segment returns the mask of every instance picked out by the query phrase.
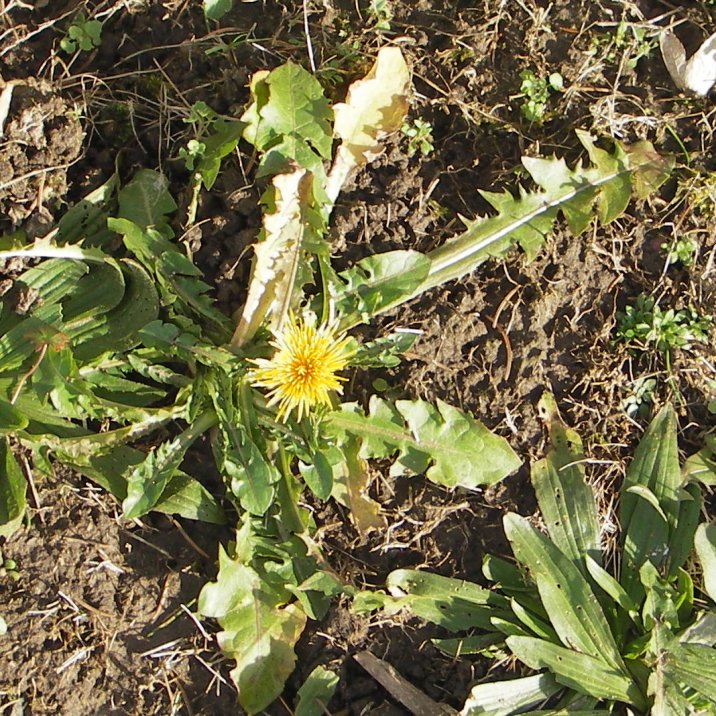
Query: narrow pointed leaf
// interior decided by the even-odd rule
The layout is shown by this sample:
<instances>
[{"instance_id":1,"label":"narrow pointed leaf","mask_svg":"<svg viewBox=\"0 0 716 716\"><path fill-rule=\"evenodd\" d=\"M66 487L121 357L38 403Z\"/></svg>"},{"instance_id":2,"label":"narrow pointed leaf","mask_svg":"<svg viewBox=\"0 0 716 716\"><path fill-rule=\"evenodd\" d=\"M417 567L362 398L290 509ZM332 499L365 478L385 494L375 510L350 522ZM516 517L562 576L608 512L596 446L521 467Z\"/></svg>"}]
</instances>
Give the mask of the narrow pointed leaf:
<instances>
[{"instance_id":1,"label":"narrow pointed leaf","mask_svg":"<svg viewBox=\"0 0 716 716\"><path fill-rule=\"evenodd\" d=\"M547 668L554 674L558 682L580 693L600 699L617 700L640 707L644 705L644 700L636 685L628 675L607 665L601 660L573 650L530 637L511 636L507 638L506 643L515 656L532 669L537 670Z\"/></svg>"},{"instance_id":2,"label":"narrow pointed leaf","mask_svg":"<svg viewBox=\"0 0 716 716\"><path fill-rule=\"evenodd\" d=\"M598 562L601 555L596 505L593 492L586 483L582 462L584 458L580 437L562 423L553 400L550 396L544 395L540 404L548 422L552 447L546 458L533 465L531 477L541 512L551 539L558 548L586 575L584 559L587 555Z\"/></svg>"},{"instance_id":3,"label":"narrow pointed leaf","mask_svg":"<svg viewBox=\"0 0 716 716\"><path fill-rule=\"evenodd\" d=\"M716 437L710 436L706 438L706 445L698 452L687 459L683 467L683 473L685 481L690 480L697 480L703 484L709 486L716 485Z\"/></svg>"},{"instance_id":4,"label":"narrow pointed leaf","mask_svg":"<svg viewBox=\"0 0 716 716\"><path fill-rule=\"evenodd\" d=\"M546 538L534 529L524 518L512 513L504 517L505 532L512 546L516 559L528 568L533 579L537 586L542 602L556 632L564 645L603 662L607 666L623 674L627 672L605 616L587 580L576 566Z\"/></svg>"},{"instance_id":5,"label":"narrow pointed leaf","mask_svg":"<svg viewBox=\"0 0 716 716\"><path fill-rule=\"evenodd\" d=\"M479 684L473 687L461 711L459 716L509 716L514 713L523 711L546 700L562 688L550 674L537 674L532 676L495 682Z\"/></svg>"},{"instance_id":6,"label":"narrow pointed leaf","mask_svg":"<svg viewBox=\"0 0 716 716\"><path fill-rule=\"evenodd\" d=\"M702 645L685 644L681 645L675 644L667 655L661 655L665 660L664 670L671 678L692 688L701 695L709 699L716 705L716 650Z\"/></svg>"},{"instance_id":7,"label":"narrow pointed leaf","mask_svg":"<svg viewBox=\"0 0 716 716\"><path fill-rule=\"evenodd\" d=\"M620 582L632 599L640 603L643 596L643 588L639 579L639 570L646 560L650 560L656 567L662 566L669 557L670 533L676 526L679 515L679 491L682 481L679 466L676 438L676 417L672 408L666 405L653 420L639 443L623 484L619 515L622 532L623 555ZM645 489L654 495L664 519L644 495ZM630 488L637 489L630 493Z\"/></svg>"},{"instance_id":8,"label":"narrow pointed leaf","mask_svg":"<svg viewBox=\"0 0 716 716\"><path fill-rule=\"evenodd\" d=\"M0 437L0 536L9 537L21 526L26 508L26 481L8 443L7 439Z\"/></svg>"},{"instance_id":9,"label":"narrow pointed leaf","mask_svg":"<svg viewBox=\"0 0 716 716\"><path fill-rule=\"evenodd\" d=\"M712 601L716 601L716 525L703 523L697 529L694 543L697 555L702 567L703 577L703 585L704 589Z\"/></svg>"},{"instance_id":10,"label":"narrow pointed leaf","mask_svg":"<svg viewBox=\"0 0 716 716\"><path fill-rule=\"evenodd\" d=\"M386 582L387 590L395 597L394 606L404 606L417 616L456 632L464 631L474 626L494 632L490 619L494 615L509 613L509 604L503 597L464 580L453 579L418 570L400 569L391 573Z\"/></svg>"}]
</instances>

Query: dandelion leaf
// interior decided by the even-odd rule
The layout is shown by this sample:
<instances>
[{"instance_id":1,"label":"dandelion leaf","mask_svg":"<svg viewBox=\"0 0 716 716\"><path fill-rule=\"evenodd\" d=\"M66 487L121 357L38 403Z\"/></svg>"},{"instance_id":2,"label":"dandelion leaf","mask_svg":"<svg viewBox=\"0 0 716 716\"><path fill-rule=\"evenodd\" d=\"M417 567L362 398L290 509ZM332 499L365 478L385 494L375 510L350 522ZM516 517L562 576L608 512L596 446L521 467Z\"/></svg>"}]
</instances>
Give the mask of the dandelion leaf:
<instances>
[{"instance_id":1,"label":"dandelion leaf","mask_svg":"<svg viewBox=\"0 0 716 716\"><path fill-rule=\"evenodd\" d=\"M420 252L408 250L397 250L367 257L359 261L356 265L340 274L343 284L337 291L336 300L337 309L343 317L341 322L351 324L368 320L374 315L384 310L415 290L429 273L430 260Z\"/></svg>"},{"instance_id":2,"label":"dandelion leaf","mask_svg":"<svg viewBox=\"0 0 716 716\"><path fill-rule=\"evenodd\" d=\"M217 581L206 584L199 595L198 610L203 616L217 619L223 630L217 636L219 645L226 656L237 661L230 675L238 690L238 699L244 710L251 715L259 713L280 695L287 679L294 669L296 658L294 647L305 626L307 617L298 604L284 604L283 595L272 589L271 582L264 579L251 567L230 556L220 547Z\"/></svg>"},{"instance_id":3,"label":"dandelion leaf","mask_svg":"<svg viewBox=\"0 0 716 716\"><path fill-rule=\"evenodd\" d=\"M623 213L633 193L640 198L647 197L666 181L673 166L673 159L659 156L650 143L643 141L631 146L617 143L612 153L598 147L588 133L578 130L577 135L590 160L586 166L579 162L571 170L562 158L523 157L522 162L539 189L529 192L521 188L516 196L509 192L497 193L481 192L498 213L466 222L466 230L428 254L431 264L429 275L412 295L417 295L432 287L467 274L489 257L502 255L517 242L531 259L535 255L549 235L558 216L563 215L572 233L578 235L585 231L595 215L600 224L609 223Z\"/></svg>"},{"instance_id":4,"label":"dandelion leaf","mask_svg":"<svg viewBox=\"0 0 716 716\"><path fill-rule=\"evenodd\" d=\"M402 125L408 110L408 97L411 86L410 74L400 49L396 47L384 47L379 51L375 62L367 75L350 86L345 102L334 105L334 136L341 140L333 166L329 175L327 193L331 201L335 200L347 178L358 168L372 161L383 152L382 142L385 138L399 129Z\"/></svg>"},{"instance_id":5,"label":"dandelion leaf","mask_svg":"<svg viewBox=\"0 0 716 716\"><path fill-rule=\"evenodd\" d=\"M374 396L370 403L368 416L350 407L330 414L329 421L334 429L359 436L363 442L363 454L367 457L388 457L398 452L392 474L425 472L428 479L445 486L473 489L481 485L493 484L519 468L520 460L502 437L495 435L469 415L440 401L436 408L425 401L396 401L393 406Z\"/></svg>"},{"instance_id":6,"label":"dandelion leaf","mask_svg":"<svg viewBox=\"0 0 716 716\"><path fill-rule=\"evenodd\" d=\"M269 210L264 215L264 225L254 249L255 255L249 286L248 295L232 340L232 345L241 346L250 340L268 315L272 327L278 330L289 309L301 256L305 233L308 222L309 200L312 182L311 175L299 168L288 174L276 175L273 180L273 200Z\"/></svg>"},{"instance_id":7,"label":"dandelion leaf","mask_svg":"<svg viewBox=\"0 0 716 716\"><path fill-rule=\"evenodd\" d=\"M370 531L384 529L386 525L385 519L381 513L380 504L369 497L367 493L370 483L370 476L366 462L359 454L359 444L355 438L349 438L342 447L344 461L334 476L332 495L335 499L349 509L351 518L360 534L365 537Z\"/></svg>"},{"instance_id":8,"label":"dandelion leaf","mask_svg":"<svg viewBox=\"0 0 716 716\"><path fill-rule=\"evenodd\" d=\"M7 439L1 438L0 443L0 537L9 537L21 526L26 508L26 481L10 447Z\"/></svg>"},{"instance_id":9,"label":"dandelion leaf","mask_svg":"<svg viewBox=\"0 0 716 716\"><path fill-rule=\"evenodd\" d=\"M244 131L244 137L263 153L260 174L266 174L285 170L290 160L314 173L323 174L322 162L331 157L333 139L331 125L333 113L320 84L310 73L298 65L288 62L268 73L262 72L255 75L250 84L253 101L241 119L249 124Z\"/></svg>"}]
</instances>

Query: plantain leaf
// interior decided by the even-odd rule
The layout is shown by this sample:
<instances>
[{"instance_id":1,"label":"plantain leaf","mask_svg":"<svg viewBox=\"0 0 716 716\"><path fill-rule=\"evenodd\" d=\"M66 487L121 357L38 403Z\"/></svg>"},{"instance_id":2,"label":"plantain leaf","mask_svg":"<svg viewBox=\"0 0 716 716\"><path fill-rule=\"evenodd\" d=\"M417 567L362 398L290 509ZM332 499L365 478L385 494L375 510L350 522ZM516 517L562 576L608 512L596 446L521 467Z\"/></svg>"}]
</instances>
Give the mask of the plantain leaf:
<instances>
[{"instance_id":1,"label":"plantain leaf","mask_svg":"<svg viewBox=\"0 0 716 716\"><path fill-rule=\"evenodd\" d=\"M394 598L391 606L408 608L415 615L455 632L464 631L473 627L493 631L492 617L511 615L509 602L499 595L464 580L453 579L422 571L406 569L392 571L386 580L386 587Z\"/></svg>"},{"instance_id":2,"label":"plantain leaf","mask_svg":"<svg viewBox=\"0 0 716 716\"><path fill-rule=\"evenodd\" d=\"M674 680L692 688L700 695L716 704L716 652L713 648L694 644L679 644L675 642L670 645L669 653L660 655L664 662L664 672Z\"/></svg>"},{"instance_id":3,"label":"plantain leaf","mask_svg":"<svg viewBox=\"0 0 716 716\"><path fill-rule=\"evenodd\" d=\"M703 484L709 486L716 485L716 437L709 435L706 439L706 445L698 452L688 458L683 467L682 472L685 481L693 480L697 480Z\"/></svg>"},{"instance_id":4,"label":"plantain leaf","mask_svg":"<svg viewBox=\"0 0 716 716\"><path fill-rule=\"evenodd\" d=\"M586 568L584 558L588 556L599 563L601 555L598 520L594 494L586 483L582 463L584 457L580 438L574 431L567 428L561 421L553 398L545 393L540 402L540 408L549 427L552 448L545 459L533 464L531 478L536 494L537 500L551 540L586 576Z\"/></svg>"},{"instance_id":5,"label":"plantain leaf","mask_svg":"<svg viewBox=\"0 0 716 716\"><path fill-rule=\"evenodd\" d=\"M645 706L644 699L639 690L628 674L607 665L601 659L532 637L511 636L506 639L507 645L514 655L533 670L547 668L554 674L558 682L580 693L600 699L619 700L640 707Z\"/></svg>"},{"instance_id":6,"label":"plantain leaf","mask_svg":"<svg viewBox=\"0 0 716 716\"><path fill-rule=\"evenodd\" d=\"M0 536L9 537L21 526L26 508L26 481L6 438L0 438Z\"/></svg>"},{"instance_id":7,"label":"plantain leaf","mask_svg":"<svg viewBox=\"0 0 716 716\"><path fill-rule=\"evenodd\" d=\"M503 520L505 531L517 560L528 568L538 590L545 609L554 628L563 644L595 659L619 673L628 674L603 611L582 572L549 540L537 532L523 517L509 512Z\"/></svg>"},{"instance_id":8,"label":"plantain leaf","mask_svg":"<svg viewBox=\"0 0 716 716\"><path fill-rule=\"evenodd\" d=\"M716 601L716 525L705 523L700 525L696 531L694 544L699 561L701 564L703 575L703 588L712 601Z\"/></svg>"},{"instance_id":9,"label":"plantain leaf","mask_svg":"<svg viewBox=\"0 0 716 716\"><path fill-rule=\"evenodd\" d=\"M551 675L544 673L521 678L480 684L473 686L459 716L509 716L514 713L521 712L546 700L562 688Z\"/></svg>"},{"instance_id":10,"label":"plantain leaf","mask_svg":"<svg viewBox=\"0 0 716 716\"><path fill-rule=\"evenodd\" d=\"M0 398L0 441L6 435L16 432L25 428L29 422L28 418L12 404Z\"/></svg>"},{"instance_id":11,"label":"plantain leaf","mask_svg":"<svg viewBox=\"0 0 716 716\"><path fill-rule=\"evenodd\" d=\"M622 560L620 582L633 601L641 603L644 593L639 577L639 570L647 559L658 568L670 559L670 533L676 529L680 511L679 491L682 481L679 467L676 437L676 417L672 407L666 406L656 416L646 431L635 452L634 458L628 469L622 488L619 515L622 532L623 555ZM674 573L681 565L669 565ZM647 494L653 495L653 499L648 499ZM652 504L655 500L659 510Z\"/></svg>"},{"instance_id":12,"label":"plantain leaf","mask_svg":"<svg viewBox=\"0 0 716 716\"><path fill-rule=\"evenodd\" d=\"M478 421L441 401L437 402L437 409L425 401L396 401L394 406L372 395L369 407L370 414L366 417L348 406L327 416L327 422L332 429L353 434L363 439L364 457L388 457L398 450L399 455L391 475L406 471L417 473L426 470L426 476L434 482L450 487L460 486L470 489L499 481L519 467L520 460L504 439L490 432Z\"/></svg>"},{"instance_id":13,"label":"plantain leaf","mask_svg":"<svg viewBox=\"0 0 716 716\"><path fill-rule=\"evenodd\" d=\"M109 351L118 352L135 347L141 340L139 331L149 323L157 318L159 310L159 299L153 282L145 270L136 262L124 259L121 263L121 271L124 277L124 291L120 302L108 312L88 317L86 320L69 323L64 329L75 345L74 352L77 361L87 361Z\"/></svg>"},{"instance_id":14,"label":"plantain leaf","mask_svg":"<svg viewBox=\"0 0 716 716\"><path fill-rule=\"evenodd\" d=\"M588 555L587 554L585 561L588 573L597 585L617 604L628 613L633 620L637 621L639 617L639 606L629 596L619 582Z\"/></svg>"},{"instance_id":15,"label":"plantain leaf","mask_svg":"<svg viewBox=\"0 0 716 716\"><path fill-rule=\"evenodd\" d=\"M670 536L669 557L669 576L675 576L680 568L685 564L693 549L695 533L700 521L703 501L701 486L697 483L691 483L679 490L679 512L676 525Z\"/></svg>"},{"instance_id":16,"label":"plantain leaf","mask_svg":"<svg viewBox=\"0 0 716 716\"><path fill-rule=\"evenodd\" d=\"M58 221L56 242L60 245L75 244L81 241L84 247L99 247L110 243L114 238L113 232L109 231L106 224L107 218L116 203L115 194L119 184L118 174L114 172L105 183L82 198L79 202L68 209Z\"/></svg>"}]
</instances>

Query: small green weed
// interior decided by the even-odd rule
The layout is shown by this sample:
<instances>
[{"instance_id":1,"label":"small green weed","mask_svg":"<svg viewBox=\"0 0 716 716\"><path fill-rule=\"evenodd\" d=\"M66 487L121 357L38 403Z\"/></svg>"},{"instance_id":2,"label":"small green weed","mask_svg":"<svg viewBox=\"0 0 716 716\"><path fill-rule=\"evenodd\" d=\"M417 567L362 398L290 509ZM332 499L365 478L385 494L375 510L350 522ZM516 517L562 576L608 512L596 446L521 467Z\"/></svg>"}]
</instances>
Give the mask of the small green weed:
<instances>
[{"instance_id":1,"label":"small green weed","mask_svg":"<svg viewBox=\"0 0 716 716\"><path fill-rule=\"evenodd\" d=\"M60 44L61 49L68 53L73 53L77 51L89 51L101 45L101 38L102 22L95 20L88 20L83 14L79 14L73 21L67 31L67 35L61 39Z\"/></svg>"},{"instance_id":2,"label":"small green weed","mask_svg":"<svg viewBox=\"0 0 716 716\"><path fill-rule=\"evenodd\" d=\"M661 248L667 252L666 261L667 266L679 263L686 268L690 267L693 263L699 248L698 242L685 236L673 242L665 242L661 244Z\"/></svg>"},{"instance_id":3,"label":"small green weed","mask_svg":"<svg viewBox=\"0 0 716 716\"><path fill-rule=\"evenodd\" d=\"M626 55L624 67L630 70L635 68L639 60L650 55L658 44L658 37L654 35L649 36L646 28L623 20L618 26L615 33L607 33L593 36L590 47L592 54L603 54L605 59L610 62L617 62L620 57Z\"/></svg>"},{"instance_id":4,"label":"small green weed","mask_svg":"<svg viewBox=\"0 0 716 716\"><path fill-rule=\"evenodd\" d=\"M222 160L236 148L244 127L240 121L223 119L202 100L193 104L189 116L183 121L194 126L195 137L189 140L186 146L179 149L179 158L183 159L186 168L192 172L192 194L187 210L187 224L193 223L196 215L199 195L202 186L206 189L210 189L216 180Z\"/></svg>"},{"instance_id":5,"label":"small green weed","mask_svg":"<svg viewBox=\"0 0 716 716\"><path fill-rule=\"evenodd\" d=\"M428 122L422 120L418 118L412 121L406 121L400 129L401 133L409 139L408 144L407 153L409 157L414 156L418 151L424 156L429 155L434 149L432 142L432 125Z\"/></svg>"},{"instance_id":6,"label":"small green weed","mask_svg":"<svg viewBox=\"0 0 716 716\"><path fill-rule=\"evenodd\" d=\"M634 418L638 417L645 418L649 416L654 400L654 394L657 384L657 380L652 377L643 376L638 378L633 382L631 392L622 402L622 408L630 418Z\"/></svg>"},{"instance_id":7,"label":"small green weed","mask_svg":"<svg viewBox=\"0 0 716 716\"><path fill-rule=\"evenodd\" d=\"M694 342L707 342L712 322L711 316L702 316L692 307L679 310L670 309L664 310L658 305L653 297L642 294L635 300L634 304L626 306L624 311L617 314L616 338L631 348L644 351L654 348L666 356L675 348L690 350Z\"/></svg>"},{"instance_id":8,"label":"small green weed","mask_svg":"<svg viewBox=\"0 0 716 716\"><path fill-rule=\"evenodd\" d=\"M11 559L4 559L0 568L0 578L6 577L12 581L15 582L19 581L20 577L16 562Z\"/></svg>"},{"instance_id":9,"label":"small green weed","mask_svg":"<svg viewBox=\"0 0 716 716\"><path fill-rule=\"evenodd\" d=\"M699 173L694 184L688 187L688 194L691 204L703 215L709 217L714 216L714 207L716 207L716 172L708 172L704 173Z\"/></svg>"},{"instance_id":10,"label":"small green weed","mask_svg":"<svg viewBox=\"0 0 716 716\"><path fill-rule=\"evenodd\" d=\"M537 75L530 70L523 70L520 74L521 81L520 92L525 96L520 108L522 115L530 122L541 123L546 117L547 105L551 92L558 92L563 89L564 83L561 74L556 72L552 73L546 78Z\"/></svg>"},{"instance_id":11,"label":"small green weed","mask_svg":"<svg viewBox=\"0 0 716 716\"><path fill-rule=\"evenodd\" d=\"M391 30L391 21L393 17L393 12L388 0L370 0L368 12L374 22L373 29L383 32L387 32Z\"/></svg>"}]
</instances>

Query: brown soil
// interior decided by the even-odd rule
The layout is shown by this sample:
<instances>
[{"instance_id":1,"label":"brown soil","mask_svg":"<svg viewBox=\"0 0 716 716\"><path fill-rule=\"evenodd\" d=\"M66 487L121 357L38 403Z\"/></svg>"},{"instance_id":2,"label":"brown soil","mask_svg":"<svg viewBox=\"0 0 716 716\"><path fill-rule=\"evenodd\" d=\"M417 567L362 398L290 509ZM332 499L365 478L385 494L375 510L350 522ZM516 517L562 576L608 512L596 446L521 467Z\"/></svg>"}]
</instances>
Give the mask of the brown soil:
<instances>
[{"instance_id":1,"label":"brown soil","mask_svg":"<svg viewBox=\"0 0 716 716\"><path fill-rule=\"evenodd\" d=\"M389 480L376 465L372 494L382 505L391 529L365 539L356 533L343 509L332 503L315 507L323 548L336 571L354 585L380 588L391 569L411 566L478 581L485 552L506 553L500 518L508 509L531 515L535 507L526 466L545 449L536 403L543 391L552 390L566 418L584 436L591 459L608 462L593 469L595 485L608 492L640 430L621 408L636 376L664 369L653 355L634 357L612 342L616 311L637 294L657 289L664 305L693 306L711 315L716 304L714 196L694 211L672 180L651 203L635 202L619 222L575 239L561 228L531 264L518 254L484 265L470 277L437 290L360 331L369 337L398 324L424 331L401 367L353 377L349 399L364 401L375 377L387 380L389 395L442 399L474 414L509 440L526 464L518 474L487 491L447 493L419 478ZM400 248L431 249L459 230L458 214L473 217L489 210L476 190L515 187L521 155L558 153L573 161L580 155L574 127L630 141L647 137L661 152L688 153L691 174L715 169L712 103L678 97L655 49L631 67L637 40L613 41L619 22L640 23L673 9L670 3L569 0L496 3L394 0L390 33L375 32L364 1L309 3L314 58L330 94L340 98L347 81L360 74L376 47L398 38L415 72L414 116L431 122L433 151L408 157L406 137L392 137L386 152L341 195L330 234L339 265L376 252ZM43 234L62 213L62 201L75 201L111 176L117 160L123 179L140 167L163 168L181 205L177 234L188 202L188 175L177 153L191 136L184 121L193 102L203 100L219 113L235 116L243 110L250 74L289 59L307 64L302 2L238 3L218 27L207 27L197 2L94 3L71 0L0 10L2 81L17 81L0 142L0 231L22 226L30 237ZM139 523L122 522L112 500L90 485L64 473L36 482L29 524L2 545L2 557L17 562L20 580L0 577L0 610L9 630L0 640L0 712L10 714L234 714L239 712L225 661L191 614L198 591L215 574L214 555L230 534L215 528L153 516ZM355 616L346 601L337 601L321 623L311 624L298 645L299 665L271 714L287 714L301 681L320 663L342 676L330 713L406 714L350 656L366 648L388 661L432 698L460 708L471 683L486 673L486 661L442 657L429 641L438 632L412 619ZM225 160L216 186L201 197L197 220L187 236L222 308L229 313L242 303L249 263L244 254L259 229L261 184L254 181L251 148L241 144L240 153ZM673 367L680 389L685 444L698 444L699 432L716 425L706 406L715 377L712 349L703 346L698 354L676 353ZM551 96L544 122L530 124L520 115L519 72L562 73L567 91ZM72 57L60 52L58 42L77 9L104 19L101 47ZM701 244L694 266L665 268L661 245L689 232ZM710 32L716 11L694 1L679 9L687 44ZM669 387L661 380L654 401L665 400Z\"/></svg>"}]
</instances>

